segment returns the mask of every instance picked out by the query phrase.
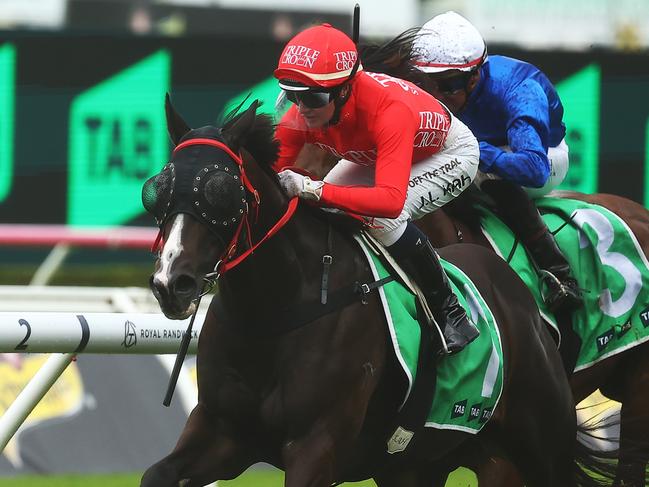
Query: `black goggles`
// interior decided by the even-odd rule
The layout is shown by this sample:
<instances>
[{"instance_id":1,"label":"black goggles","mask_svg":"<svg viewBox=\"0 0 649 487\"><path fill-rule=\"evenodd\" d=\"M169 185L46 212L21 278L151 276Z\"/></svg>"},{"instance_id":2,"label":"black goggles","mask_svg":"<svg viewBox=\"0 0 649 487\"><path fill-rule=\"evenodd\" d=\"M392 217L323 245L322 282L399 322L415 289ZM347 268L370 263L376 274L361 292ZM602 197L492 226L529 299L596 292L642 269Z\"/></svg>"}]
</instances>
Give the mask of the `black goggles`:
<instances>
[{"instance_id":1,"label":"black goggles","mask_svg":"<svg viewBox=\"0 0 649 487\"><path fill-rule=\"evenodd\" d=\"M336 99L340 90L322 91L305 90L303 91L285 90L286 98L291 102L297 105L302 104L308 108L315 109L324 107Z\"/></svg>"},{"instance_id":2,"label":"black goggles","mask_svg":"<svg viewBox=\"0 0 649 487\"><path fill-rule=\"evenodd\" d=\"M447 78L437 79L433 79L433 82L436 86L438 91L445 94L452 95L457 93L460 91L466 90L471 73L467 73L458 75Z\"/></svg>"}]
</instances>

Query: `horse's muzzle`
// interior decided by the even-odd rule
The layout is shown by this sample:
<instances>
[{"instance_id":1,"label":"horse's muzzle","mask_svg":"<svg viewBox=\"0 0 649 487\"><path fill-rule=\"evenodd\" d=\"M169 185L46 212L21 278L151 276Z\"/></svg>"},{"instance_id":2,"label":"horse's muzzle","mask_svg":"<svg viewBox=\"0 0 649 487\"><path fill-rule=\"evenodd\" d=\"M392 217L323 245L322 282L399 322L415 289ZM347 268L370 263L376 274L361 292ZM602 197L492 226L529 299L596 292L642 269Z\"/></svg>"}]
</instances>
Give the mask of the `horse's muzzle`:
<instances>
[{"instance_id":1,"label":"horse's muzzle","mask_svg":"<svg viewBox=\"0 0 649 487\"><path fill-rule=\"evenodd\" d=\"M184 274L171 278L166 282L158 278L154 273L150 278L150 287L159 304L161 309L165 316L171 319L185 319L193 313L196 307L196 300L199 288L196 280L191 276Z\"/></svg>"}]
</instances>

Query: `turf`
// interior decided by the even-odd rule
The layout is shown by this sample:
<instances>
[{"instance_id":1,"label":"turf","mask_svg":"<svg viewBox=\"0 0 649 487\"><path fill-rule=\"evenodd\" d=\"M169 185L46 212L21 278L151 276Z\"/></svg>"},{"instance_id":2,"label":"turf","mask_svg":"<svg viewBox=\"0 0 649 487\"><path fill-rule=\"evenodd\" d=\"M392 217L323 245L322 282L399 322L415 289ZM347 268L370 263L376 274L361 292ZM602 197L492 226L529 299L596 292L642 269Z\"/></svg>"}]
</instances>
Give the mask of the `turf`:
<instances>
[{"instance_id":1,"label":"turf","mask_svg":"<svg viewBox=\"0 0 649 487\"><path fill-rule=\"evenodd\" d=\"M23 476L8 478L0 478L0 487L138 487L141 474L115 474L113 475L81 475L59 476ZM219 487L279 487L283 485L283 475L275 471L254 470L246 473L237 480L219 482ZM461 469L453 473L445 487L476 487L475 476L469 471ZM367 482L341 484L348 487L371 487L375 486L374 482L366 481Z\"/></svg>"}]
</instances>

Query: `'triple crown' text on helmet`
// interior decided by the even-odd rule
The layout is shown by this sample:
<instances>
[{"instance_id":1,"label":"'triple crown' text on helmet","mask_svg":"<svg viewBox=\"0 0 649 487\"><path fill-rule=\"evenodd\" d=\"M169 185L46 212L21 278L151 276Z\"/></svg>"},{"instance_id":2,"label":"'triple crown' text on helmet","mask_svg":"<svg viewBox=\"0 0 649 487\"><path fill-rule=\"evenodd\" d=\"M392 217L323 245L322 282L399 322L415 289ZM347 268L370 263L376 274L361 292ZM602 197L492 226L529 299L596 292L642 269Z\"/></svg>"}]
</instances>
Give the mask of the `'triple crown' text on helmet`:
<instances>
[{"instance_id":1,"label":"'triple crown' text on helmet","mask_svg":"<svg viewBox=\"0 0 649 487\"><path fill-rule=\"evenodd\" d=\"M328 89L339 85L347 81L359 56L354 42L344 33L328 24L323 24L302 31L290 40L281 54L277 68L274 72L275 78L279 79L283 89L298 89L299 84L305 87Z\"/></svg>"},{"instance_id":2,"label":"'triple crown' text on helmet","mask_svg":"<svg viewBox=\"0 0 649 487\"><path fill-rule=\"evenodd\" d=\"M417 34L413 47L415 58L415 64L422 72L433 73L456 69L462 71L470 71L481 65L487 58L486 44L477 29L466 19L452 10L434 17L422 26Z\"/></svg>"}]
</instances>

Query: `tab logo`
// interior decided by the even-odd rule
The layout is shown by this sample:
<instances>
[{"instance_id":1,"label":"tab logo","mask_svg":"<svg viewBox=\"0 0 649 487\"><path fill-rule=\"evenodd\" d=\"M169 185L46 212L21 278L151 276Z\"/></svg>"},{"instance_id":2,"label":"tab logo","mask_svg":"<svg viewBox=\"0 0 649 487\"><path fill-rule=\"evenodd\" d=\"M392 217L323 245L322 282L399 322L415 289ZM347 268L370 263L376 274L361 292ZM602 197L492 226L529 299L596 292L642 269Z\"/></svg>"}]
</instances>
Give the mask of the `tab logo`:
<instances>
[{"instance_id":1,"label":"tab logo","mask_svg":"<svg viewBox=\"0 0 649 487\"><path fill-rule=\"evenodd\" d=\"M611 328L610 330L596 338L597 347L600 352L605 348L614 336L614 328Z\"/></svg>"},{"instance_id":2,"label":"tab logo","mask_svg":"<svg viewBox=\"0 0 649 487\"><path fill-rule=\"evenodd\" d=\"M464 401L456 402L454 405L452 410L451 417L452 419L464 416L466 409L467 404L467 400L462 400Z\"/></svg>"},{"instance_id":3,"label":"tab logo","mask_svg":"<svg viewBox=\"0 0 649 487\"><path fill-rule=\"evenodd\" d=\"M479 403L471 406L469 413L469 416L468 421L471 421L479 418L480 417L481 409L481 403Z\"/></svg>"},{"instance_id":4,"label":"tab logo","mask_svg":"<svg viewBox=\"0 0 649 487\"><path fill-rule=\"evenodd\" d=\"M649 325L649 307L646 307L639 315L640 319L644 327L647 328Z\"/></svg>"},{"instance_id":5,"label":"tab logo","mask_svg":"<svg viewBox=\"0 0 649 487\"><path fill-rule=\"evenodd\" d=\"M479 421L480 423L484 423L488 421L491 417L492 416L493 408L485 408L482 413L482 415Z\"/></svg>"},{"instance_id":6,"label":"tab logo","mask_svg":"<svg viewBox=\"0 0 649 487\"><path fill-rule=\"evenodd\" d=\"M68 225L117 225L125 223L143 212L140 196L142 185L147 178L159 171L168 156L168 139L163 101L169 89L171 59L168 51L160 50L82 92L73 100L70 111L70 125L68 187Z\"/></svg>"}]
</instances>

